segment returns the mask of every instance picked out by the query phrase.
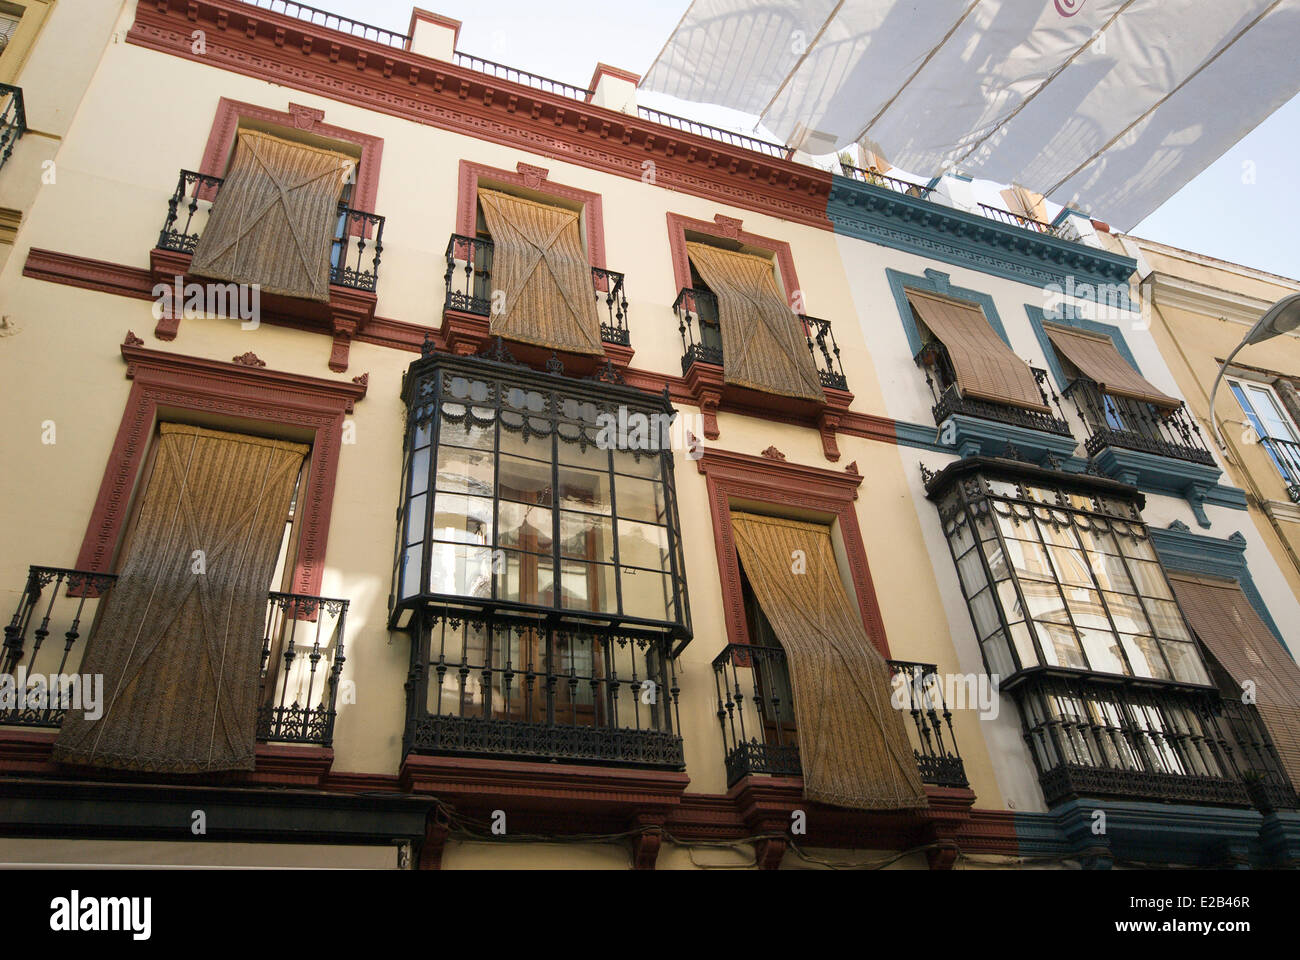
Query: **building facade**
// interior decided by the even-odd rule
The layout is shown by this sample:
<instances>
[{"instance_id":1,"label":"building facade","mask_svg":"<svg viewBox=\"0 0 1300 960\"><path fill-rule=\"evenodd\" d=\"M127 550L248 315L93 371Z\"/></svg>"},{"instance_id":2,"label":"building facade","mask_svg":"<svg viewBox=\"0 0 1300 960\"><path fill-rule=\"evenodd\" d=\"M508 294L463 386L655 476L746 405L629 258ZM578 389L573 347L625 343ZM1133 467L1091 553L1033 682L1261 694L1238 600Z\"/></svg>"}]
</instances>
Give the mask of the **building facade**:
<instances>
[{"instance_id":1,"label":"building facade","mask_svg":"<svg viewBox=\"0 0 1300 960\"><path fill-rule=\"evenodd\" d=\"M112 23L77 22L82 4L59 0L23 69L32 72L66 32L97 55L80 82L21 75L28 118L62 96L56 137L22 136L0 175L0 198L21 212L0 280L1 362L13 413L2 439L11 472L0 583L11 606L0 673L15 679L0 720L0 855L8 862L111 862L428 867L969 866L1290 863L1300 838L1285 702L1300 609L1275 545L1246 510L1250 500L1184 404L1183 381L1131 304L1135 259L1080 215L1052 222L964 203L958 178L917 185L850 168L832 174L774 145L636 106L636 76L602 64L582 89L459 52L456 21L416 9L406 35L261 1L125 2ZM1250 622L1233 627L1204 613L1216 589ZM1258 701L1237 695L1255 660L1271 669Z\"/></svg>"}]
</instances>

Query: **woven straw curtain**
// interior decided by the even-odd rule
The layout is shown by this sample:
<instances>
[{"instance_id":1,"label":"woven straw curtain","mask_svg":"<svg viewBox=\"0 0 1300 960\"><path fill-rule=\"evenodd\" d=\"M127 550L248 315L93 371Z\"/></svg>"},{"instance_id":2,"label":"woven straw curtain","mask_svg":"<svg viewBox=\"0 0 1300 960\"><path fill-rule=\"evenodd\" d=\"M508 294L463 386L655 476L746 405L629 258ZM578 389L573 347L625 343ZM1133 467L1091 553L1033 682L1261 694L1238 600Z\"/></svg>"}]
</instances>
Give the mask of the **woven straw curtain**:
<instances>
[{"instance_id":1,"label":"woven straw curtain","mask_svg":"<svg viewBox=\"0 0 1300 960\"><path fill-rule=\"evenodd\" d=\"M329 302L330 253L338 222L338 206L346 174L354 161L342 154L295 143L255 131L240 131L233 160L199 240L190 269L193 274L225 281L260 285L262 292Z\"/></svg>"},{"instance_id":2,"label":"woven straw curtain","mask_svg":"<svg viewBox=\"0 0 1300 960\"><path fill-rule=\"evenodd\" d=\"M1237 684L1254 683L1257 709L1274 742L1286 773L1295 789L1300 789L1300 670L1269 629L1236 582L1172 572L1168 575L1178 601L1197 636Z\"/></svg>"},{"instance_id":3,"label":"woven straw curtain","mask_svg":"<svg viewBox=\"0 0 1300 960\"><path fill-rule=\"evenodd\" d=\"M1162 409L1173 410L1180 406L1180 401L1165 394L1147 381L1121 356L1110 337L1076 329L1045 324L1044 328L1053 346L1086 377L1094 381L1103 392L1110 395L1149 403Z\"/></svg>"},{"instance_id":4,"label":"woven straw curtain","mask_svg":"<svg viewBox=\"0 0 1300 960\"><path fill-rule=\"evenodd\" d=\"M723 353L724 380L729 383L777 395L822 401L824 395L801 320L790 309L777 286L771 261L764 258L717 248L704 244L687 242L687 252L703 280L717 297Z\"/></svg>"},{"instance_id":5,"label":"woven straw curtain","mask_svg":"<svg viewBox=\"0 0 1300 960\"><path fill-rule=\"evenodd\" d=\"M907 736L902 712L891 706L891 676L889 668L866 634L858 611L845 592L837 569L829 528L817 524L732 512L731 518L737 552L757 598L785 652L792 688L805 795L808 799L839 806L873 810L913 808L927 804L915 757ZM803 551L805 572L795 573L795 551Z\"/></svg>"},{"instance_id":6,"label":"woven straw curtain","mask_svg":"<svg viewBox=\"0 0 1300 960\"><path fill-rule=\"evenodd\" d=\"M512 340L580 354L604 354L590 263L581 239L577 212L488 190L479 190L479 198L493 243L492 288L504 292L504 310L492 313L488 332Z\"/></svg>"},{"instance_id":7,"label":"woven straw curtain","mask_svg":"<svg viewBox=\"0 0 1300 960\"><path fill-rule=\"evenodd\" d=\"M1031 369L995 332L981 309L974 304L962 304L909 289L907 297L917 317L946 348L955 373L958 388L963 397L975 398L1042 412L1051 412L1043 400Z\"/></svg>"},{"instance_id":8,"label":"woven straw curtain","mask_svg":"<svg viewBox=\"0 0 1300 960\"><path fill-rule=\"evenodd\" d=\"M142 499L136 530L125 562L88 643L80 672L104 676L103 715L92 722L79 712L69 712L53 749L57 761L131 769L186 773L254 768L257 698L269 584L275 567L293 490L308 447L302 445L163 423L153 473ZM203 551L203 572L196 572L195 550Z\"/></svg>"}]
</instances>

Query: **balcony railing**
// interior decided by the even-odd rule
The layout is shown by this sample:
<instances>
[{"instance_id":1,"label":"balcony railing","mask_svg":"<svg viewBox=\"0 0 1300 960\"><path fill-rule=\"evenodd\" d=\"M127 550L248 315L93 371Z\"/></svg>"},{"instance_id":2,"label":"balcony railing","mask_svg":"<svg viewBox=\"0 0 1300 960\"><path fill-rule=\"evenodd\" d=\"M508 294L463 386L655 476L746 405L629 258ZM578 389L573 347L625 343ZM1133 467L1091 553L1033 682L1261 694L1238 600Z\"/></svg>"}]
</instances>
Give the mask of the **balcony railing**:
<instances>
[{"instance_id":1,"label":"balcony railing","mask_svg":"<svg viewBox=\"0 0 1300 960\"><path fill-rule=\"evenodd\" d=\"M1028 216L1017 214L1007 210L980 203L978 205L983 216L1009 225L1023 228L1042 235L1059 236L1060 228Z\"/></svg>"},{"instance_id":2,"label":"balcony railing","mask_svg":"<svg viewBox=\"0 0 1300 960\"><path fill-rule=\"evenodd\" d=\"M930 186L918 184L885 175L873 170L862 169L842 162L840 164L844 176L866 183L872 184L902 194L927 200L932 190Z\"/></svg>"},{"instance_id":3,"label":"balcony railing","mask_svg":"<svg viewBox=\"0 0 1300 960\"><path fill-rule=\"evenodd\" d=\"M383 247L382 240L385 217L356 210L340 202L331 251L330 283L371 293L375 292ZM157 243L159 249L193 255L223 181L220 177L181 170L175 191L168 202L168 212Z\"/></svg>"},{"instance_id":4,"label":"balcony railing","mask_svg":"<svg viewBox=\"0 0 1300 960\"><path fill-rule=\"evenodd\" d=\"M348 600L271 592L268 596L259 675L260 692L256 726L258 741L331 745L335 719L336 697L344 662L344 626ZM0 655L0 674L14 676L21 670L27 676L71 676L79 671L85 649L85 641L118 577L57 567L31 566L17 607L4 632L4 645ZM0 710L0 725L59 729L66 713L65 702L52 697L43 703L27 703Z\"/></svg>"},{"instance_id":5,"label":"balcony railing","mask_svg":"<svg viewBox=\"0 0 1300 960\"><path fill-rule=\"evenodd\" d=\"M488 74L499 79L524 85L542 91L556 94L579 101L586 101L593 92L587 88L552 79L490 60L458 52L453 53L453 62L457 65L474 71Z\"/></svg>"},{"instance_id":6,"label":"balcony railing","mask_svg":"<svg viewBox=\"0 0 1300 960\"><path fill-rule=\"evenodd\" d=\"M800 776L801 772L792 691L784 651L779 647L729 643L713 660L717 713L722 732L728 786L749 775ZM968 785L947 709L934 665L899 661L888 661L894 680L891 702L906 702L906 727L922 781L931 785L960 787Z\"/></svg>"},{"instance_id":7,"label":"balcony railing","mask_svg":"<svg viewBox=\"0 0 1300 960\"><path fill-rule=\"evenodd\" d=\"M0 82L0 169L8 161L18 140L26 133L25 107L21 88Z\"/></svg>"},{"instance_id":8,"label":"balcony railing","mask_svg":"<svg viewBox=\"0 0 1300 960\"><path fill-rule=\"evenodd\" d=\"M1063 391L1063 395L1071 400L1089 435L1085 443L1087 454L1092 458L1108 447L1122 448L1209 466L1215 466L1214 458L1204 443L1200 430L1182 403L1173 410L1161 409L1147 402L1105 394L1092 380L1080 377L1069 384Z\"/></svg>"},{"instance_id":9,"label":"balcony railing","mask_svg":"<svg viewBox=\"0 0 1300 960\"><path fill-rule=\"evenodd\" d=\"M319 26L339 31L360 38L401 49L407 46L409 39L406 35L369 24L336 15L314 7L286 0L243 0L251 5Z\"/></svg>"},{"instance_id":10,"label":"balcony railing","mask_svg":"<svg viewBox=\"0 0 1300 960\"><path fill-rule=\"evenodd\" d=\"M682 360L683 375L696 362L722 365L724 361L716 295L707 289L683 288L672 305L678 319L683 351ZM809 351L822 387L830 389L847 390L847 382L841 363L840 352L829 321L801 314L795 314L802 326Z\"/></svg>"},{"instance_id":11,"label":"balcony railing","mask_svg":"<svg viewBox=\"0 0 1300 960\"><path fill-rule=\"evenodd\" d=\"M954 413L1066 437L1072 436L1068 422L1051 414L975 398L963 397L956 382L956 373L945 345L939 341L932 341L925 345L915 358L916 364L924 369L926 380L935 402L932 410L936 425L942 424ZM1043 404L1049 408L1054 404L1060 412L1060 399L1051 387L1047 371L1031 367Z\"/></svg>"},{"instance_id":12,"label":"balcony railing","mask_svg":"<svg viewBox=\"0 0 1300 960\"><path fill-rule=\"evenodd\" d=\"M789 159L793 153L792 149L783 145L727 130L672 114L638 105L638 114L642 118L682 132L698 135L718 142L764 154L777 159Z\"/></svg>"},{"instance_id":13,"label":"balcony railing","mask_svg":"<svg viewBox=\"0 0 1300 960\"><path fill-rule=\"evenodd\" d=\"M1136 798L1169 802L1207 803L1295 808L1297 799L1255 707L1208 690L1173 688L1128 689L1089 680L1040 675L1023 682L1015 691L1024 731L1048 804L1079 796Z\"/></svg>"},{"instance_id":14,"label":"balcony railing","mask_svg":"<svg viewBox=\"0 0 1300 960\"><path fill-rule=\"evenodd\" d=\"M475 238L452 234L446 249L445 308L489 318L493 304L493 290L491 280L494 246L489 238ZM593 292L600 319L602 342L625 346L631 345L628 322L628 304L625 293L624 275L615 271L591 267Z\"/></svg>"},{"instance_id":15,"label":"balcony railing","mask_svg":"<svg viewBox=\"0 0 1300 960\"><path fill-rule=\"evenodd\" d=\"M1300 443L1291 440L1271 437L1264 437L1259 440L1277 468L1287 486L1288 495L1293 502L1300 503Z\"/></svg>"},{"instance_id":16,"label":"balcony railing","mask_svg":"<svg viewBox=\"0 0 1300 960\"><path fill-rule=\"evenodd\" d=\"M408 684L406 752L591 763L683 769L684 764L678 707L679 691L674 657L668 637L637 636L592 624L505 614L480 607L430 605L419 609L413 621L412 665Z\"/></svg>"}]
</instances>

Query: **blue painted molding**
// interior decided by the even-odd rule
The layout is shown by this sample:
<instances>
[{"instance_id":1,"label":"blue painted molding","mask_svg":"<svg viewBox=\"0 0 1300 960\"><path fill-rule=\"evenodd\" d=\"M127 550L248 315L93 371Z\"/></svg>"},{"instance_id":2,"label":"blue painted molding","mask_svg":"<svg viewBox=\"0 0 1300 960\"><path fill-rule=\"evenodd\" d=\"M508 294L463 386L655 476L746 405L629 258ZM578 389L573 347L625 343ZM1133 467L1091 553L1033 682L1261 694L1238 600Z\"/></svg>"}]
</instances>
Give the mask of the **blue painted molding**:
<instances>
[{"instance_id":1,"label":"blue painted molding","mask_svg":"<svg viewBox=\"0 0 1300 960\"><path fill-rule=\"evenodd\" d=\"M1125 339L1121 327L1096 321L1080 316L1071 305L1061 304L1056 313L1048 316L1042 307L1025 303L1025 309L1037 340L1044 354L1044 358L1058 386L1058 390L1063 390L1069 381L1065 376L1061 365L1044 327L1045 322L1110 337L1114 343L1118 352L1135 371L1142 373Z\"/></svg>"},{"instance_id":2,"label":"blue painted molding","mask_svg":"<svg viewBox=\"0 0 1300 960\"><path fill-rule=\"evenodd\" d=\"M988 322L1000 339L1010 347L1010 342L992 297L986 293L950 285L949 274L927 268L923 275L914 275L887 268L886 274L913 357L921 351L922 343L911 306L905 294L908 289L974 302L980 306Z\"/></svg>"},{"instance_id":3,"label":"blue painted molding","mask_svg":"<svg viewBox=\"0 0 1300 960\"><path fill-rule=\"evenodd\" d=\"M1201 527L1209 528L1211 523L1204 509L1204 504L1211 488L1215 487L1222 472L1219 468L1115 446L1107 446L1094 455L1093 462L1106 475L1142 489L1184 497Z\"/></svg>"},{"instance_id":4,"label":"blue painted molding","mask_svg":"<svg viewBox=\"0 0 1300 960\"><path fill-rule=\"evenodd\" d=\"M1214 576L1238 581L1244 594L1283 648L1290 655L1282 636L1251 576L1245 557L1246 539L1239 531L1224 539L1192 533L1187 527L1176 521L1165 529L1150 528L1151 539L1162 562L1167 569L1179 572Z\"/></svg>"},{"instance_id":5,"label":"blue painted molding","mask_svg":"<svg viewBox=\"0 0 1300 960\"><path fill-rule=\"evenodd\" d=\"M834 174L826 210L835 232L932 259L976 269L987 274L1042 287L1054 284L1065 287L1068 282L1126 286L1137 265L1132 258L1032 231L924 199L905 195L877 186Z\"/></svg>"}]
</instances>

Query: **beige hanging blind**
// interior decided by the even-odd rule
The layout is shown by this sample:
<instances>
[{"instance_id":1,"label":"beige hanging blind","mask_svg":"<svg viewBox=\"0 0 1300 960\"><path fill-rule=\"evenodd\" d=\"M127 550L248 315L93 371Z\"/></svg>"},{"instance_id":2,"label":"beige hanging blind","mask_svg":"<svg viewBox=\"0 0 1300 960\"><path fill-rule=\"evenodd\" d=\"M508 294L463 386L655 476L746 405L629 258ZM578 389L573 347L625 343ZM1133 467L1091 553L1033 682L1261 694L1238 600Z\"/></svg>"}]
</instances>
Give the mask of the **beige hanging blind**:
<instances>
[{"instance_id":1,"label":"beige hanging blind","mask_svg":"<svg viewBox=\"0 0 1300 960\"><path fill-rule=\"evenodd\" d=\"M904 725L903 713L891 705L891 675L887 663L868 638L858 612L841 583L827 526L731 511L736 550L761 607L785 651L792 691L806 798L839 806L874 810L925 807L926 795Z\"/></svg>"},{"instance_id":2,"label":"beige hanging blind","mask_svg":"<svg viewBox=\"0 0 1300 960\"><path fill-rule=\"evenodd\" d=\"M689 257L703 280L717 297L725 382L781 396L824 401L824 393L809 348L803 324L786 303L776 283L771 261L764 258L722 249L690 241L686 245Z\"/></svg>"},{"instance_id":3,"label":"beige hanging blind","mask_svg":"<svg viewBox=\"0 0 1300 960\"><path fill-rule=\"evenodd\" d=\"M193 257L190 273L223 281L259 285L263 292L328 302L331 246L337 229L338 205L345 179L355 161L342 154L296 143L255 131L239 131L233 162L219 191Z\"/></svg>"},{"instance_id":4,"label":"beige hanging blind","mask_svg":"<svg viewBox=\"0 0 1300 960\"><path fill-rule=\"evenodd\" d=\"M142 499L137 526L123 567L87 644L80 672L104 675L103 715L95 721L69 711L53 749L56 761L158 772L187 773L253 769L259 677L268 594L296 481L308 448L303 445L163 423L154 469Z\"/></svg>"},{"instance_id":5,"label":"beige hanging blind","mask_svg":"<svg viewBox=\"0 0 1300 960\"><path fill-rule=\"evenodd\" d=\"M494 306L488 332L512 340L580 354L604 353L591 269L582 241L577 212L489 190L479 190L479 199L493 243L492 280ZM503 309L497 312L497 291L504 293Z\"/></svg>"},{"instance_id":6,"label":"beige hanging blind","mask_svg":"<svg viewBox=\"0 0 1300 960\"><path fill-rule=\"evenodd\" d=\"M1235 581L1170 572L1169 576L1179 604L1196 634L1236 683L1244 686L1249 682L1255 691L1257 709L1274 742L1286 773L1295 789L1300 789L1300 669L1279 643Z\"/></svg>"},{"instance_id":7,"label":"beige hanging blind","mask_svg":"<svg viewBox=\"0 0 1300 960\"><path fill-rule=\"evenodd\" d=\"M1180 406L1181 402L1160 391L1141 376L1119 353L1109 336L1045 323L1044 328L1055 349L1085 376L1095 382L1103 393L1148 403L1163 409L1172 410Z\"/></svg>"},{"instance_id":8,"label":"beige hanging blind","mask_svg":"<svg viewBox=\"0 0 1300 960\"><path fill-rule=\"evenodd\" d=\"M1051 412L1044 402L1032 371L996 333L979 307L909 290L906 295L917 317L946 348L955 373L958 388L962 396L1042 412Z\"/></svg>"}]
</instances>

